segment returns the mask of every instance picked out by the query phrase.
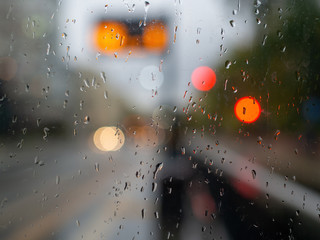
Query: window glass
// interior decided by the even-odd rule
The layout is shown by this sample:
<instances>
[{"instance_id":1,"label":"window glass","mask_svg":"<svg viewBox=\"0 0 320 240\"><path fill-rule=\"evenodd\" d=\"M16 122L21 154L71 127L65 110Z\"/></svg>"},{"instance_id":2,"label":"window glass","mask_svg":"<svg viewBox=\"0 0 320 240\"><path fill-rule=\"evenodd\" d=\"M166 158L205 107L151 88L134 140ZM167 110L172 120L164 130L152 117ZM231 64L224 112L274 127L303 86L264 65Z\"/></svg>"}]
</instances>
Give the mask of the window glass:
<instances>
[{"instance_id":1,"label":"window glass","mask_svg":"<svg viewBox=\"0 0 320 240\"><path fill-rule=\"evenodd\" d=\"M319 87L320 39L320 4L317 0L273 1L264 0L198 1L176 0L97 0L87 1L65 0L0 1L0 238L5 240L26 239L295 239L319 239L320 203L320 91Z\"/></svg>"}]
</instances>

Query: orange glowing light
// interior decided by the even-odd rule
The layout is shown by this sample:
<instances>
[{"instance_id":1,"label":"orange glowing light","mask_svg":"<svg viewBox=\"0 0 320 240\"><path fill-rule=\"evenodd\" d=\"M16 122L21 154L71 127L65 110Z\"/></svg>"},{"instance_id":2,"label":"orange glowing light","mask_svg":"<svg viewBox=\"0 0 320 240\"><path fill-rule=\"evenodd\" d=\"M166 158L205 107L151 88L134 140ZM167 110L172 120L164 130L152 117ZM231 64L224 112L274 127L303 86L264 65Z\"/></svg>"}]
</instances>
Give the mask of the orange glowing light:
<instances>
[{"instance_id":1,"label":"orange glowing light","mask_svg":"<svg viewBox=\"0 0 320 240\"><path fill-rule=\"evenodd\" d=\"M168 33L163 23L159 22L154 22L156 23L151 23L146 26L143 33L142 40L143 43L146 48L150 51L159 52L161 52L165 50L168 44Z\"/></svg>"},{"instance_id":2,"label":"orange glowing light","mask_svg":"<svg viewBox=\"0 0 320 240\"><path fill-rule=\"evenodd\" d=\"M208 91L212 88L213 88L216 82L216 75L214 71L210 68L206 66L202 66L197 68L193 71L191 78L193 86L197 89L201 91Z\"/></svg>"},{"instance_id":3,"label":"orange glowing light","mask_svg":"<svg viewBox=\"0 0 320 240\"><path fill-rule=\"evenodd\" d=\"M235 114L238 119L242 122L247 123L251 123L256 121L259 117L261 113L261 109L260 105L256 99L252 97L243 97L236 102L234 109Z\"/></svg>"},{"instance_id":4,"label":"orange glowing light","mask_svg":"<svg viewBox=\"0 0 320 240\"><path fill-rule=\"evenodd\" d=\"M115 51L118 51L122 49L126 46L127 41L128 31L125 25L121 23L117 22L100 22L96 27L93 32L93 41L96 48L99 51L106 54L114 54Z\"/></svg>"}]
</instances>

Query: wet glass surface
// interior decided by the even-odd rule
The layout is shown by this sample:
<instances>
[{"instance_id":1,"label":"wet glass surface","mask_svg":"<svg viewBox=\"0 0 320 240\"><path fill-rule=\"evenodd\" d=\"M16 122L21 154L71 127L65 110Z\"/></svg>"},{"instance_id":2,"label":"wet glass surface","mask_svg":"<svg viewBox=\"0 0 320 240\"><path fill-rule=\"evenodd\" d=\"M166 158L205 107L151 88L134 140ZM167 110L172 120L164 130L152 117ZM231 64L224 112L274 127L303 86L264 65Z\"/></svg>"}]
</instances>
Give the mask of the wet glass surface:
<instances>
[{"instance_id":1,"label":"wet glass surface","mask_svg":"<svg viewBox=\"0 0 320 240\"><path fill-rule=\"evenodd\" d=\"M10 240L21 239L235 239L318 239L320 215L320 178L318 172L320 165L320 101L319 78L320 38L320 4L316 1L249 1L239 0L227 1L137 0L115 1L35 0L29 1L14 0L0 2L0 239Z\"/></svg>"}]
</instances>

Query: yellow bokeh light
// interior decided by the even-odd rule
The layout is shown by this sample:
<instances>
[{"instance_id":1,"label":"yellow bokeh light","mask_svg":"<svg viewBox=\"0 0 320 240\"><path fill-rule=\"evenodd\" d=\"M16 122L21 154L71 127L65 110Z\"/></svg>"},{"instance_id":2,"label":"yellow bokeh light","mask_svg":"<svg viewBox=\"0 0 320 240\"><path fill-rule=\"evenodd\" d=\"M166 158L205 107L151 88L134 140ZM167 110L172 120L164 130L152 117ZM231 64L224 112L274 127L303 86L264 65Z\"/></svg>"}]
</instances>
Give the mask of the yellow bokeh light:
<instances>
[{"instance_id":1,"label":"yellow bokeh light","mask_svg":"<svg viewBox=\"0 0 320 240\"><path fill-rule=\"evenodd\" d=\"M101 133L105 128L106 127L101 127L103 128L100 128L97 130L96 131L94 134L93 138L93 142L96 147L97 148L101 151L104 151L104 149L102 145L101 144L100 137Z\"/></svg>"},{"instance_id":2,"label":"yellow bokeh light","mask_svg":"<svg viewBox=\"0 0 320 240\"><path fill-rule=\"evenodd\" d=\"M113 150L114 151L116 151L122 148L123 144L124 146L125 138L124 133L118 128L116 128L114 127L115 132L116 130L115 134L117 138L118 142L116 146Z\"/></svg>"},{"instance_id":3,"label":"yellow bokeh light","mask_svg":"<svg viewBox=\"0 0 320 240\"><path fill-rule=\"evenodd\" d=\"M100 127L95 133L93 137L93 141L96 148L100 150L105 152L108 151L116 151L120 149L124 144L125 140L125 137L121 129L114 127Z\"/></svg>"}]
</instances>

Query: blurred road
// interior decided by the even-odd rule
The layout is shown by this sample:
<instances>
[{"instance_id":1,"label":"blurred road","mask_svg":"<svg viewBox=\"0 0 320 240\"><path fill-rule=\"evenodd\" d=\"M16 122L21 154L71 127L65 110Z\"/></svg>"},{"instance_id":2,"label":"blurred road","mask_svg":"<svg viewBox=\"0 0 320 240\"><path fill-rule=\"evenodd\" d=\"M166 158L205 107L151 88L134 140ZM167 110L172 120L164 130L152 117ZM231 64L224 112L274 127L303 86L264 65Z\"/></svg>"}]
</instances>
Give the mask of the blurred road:
<instances>
[{"instance_id":1,"label":"blurred road","mask_svg":"<svg viewBox=\"0 0 320 240\"><path fill-rule=\"evenodd\" d=\"M16 143L2 145L1 150L0 198L1 202L0 219L0 233L1 239L89 239L158 239L161 231L161 180L165 173L170 175L173 170L173 166L169 164L168 156L164 151L156 153L154 148L147 148L143 149L136 146L126 145L119 151L110 153L103 153L96 151L86 136L73 139L49 138L46 142L42 138L26 140L22 146ZM209 167L224 172L224 176L244 182L253 188L257 188L260 196L267 194L270 199L265 201L265 197L258 197L254 200L258 205L262 205L267 201L276 209L286 208L299 215L312 228L318 223L319 206L320 198L319 194L308 188L285 178L280 174L274 173L259 163L249 160L244 156L222 144L207 148L212 139L204 139L200 137L192 136L179 144L186 146L186 154L200 162L207 162ZM204 224L195 219L190 208L186 205L184 212L186 217L182 225L180 239L208 239L213 237L227 239L231 239L222 221L216 219L213 225L214 231L203 233ZM158 163L163 163L163 169L155 174ZM175 167L180 171L185 172L182 165Z\"/></svg>"},{"instance_id":2,"label":"blurred road","mask_svg":"<svg viewBox=\"0 0 320 240\"><path fill-rule=\"evenodd\" d=\"M130 239L137 235L142 239L148 239L147 235L156 233L156 227L154 214L157 204L155 204L156 194L152 192L153 171L159 159L154 159L152 151L140 151L136 154L129 149L109 154L103 154L90 150L87 141L76 141L70 140L57 140L39 143L28 143L20 149L3 146L1 153L0 197L1 201L0 231L1 239L77 239L82 236L86 239L99 239L101 234L107 234L108 238L115 239L118 234L118 239Z\"/></svg>"},{"instance_id":3,"label":"blurred road","mask_svg":"<svg viewBox=\"0 0 320 240\"><path fill-rule=\"evenodd\" d=\"M161 214L161 182L155 173L156 167L158 163L168 160L166 153L159 153L155 154L154 149L138 149L134 146L127 146L117 152L107 153L100 153L92 147L87 138L77 139L50 139L46 142L42 138L26 140L21 149L16 147L16 143L9 144L2 146L1 156L0 193L1 204L0 215L0 238L5 240L26 239L159 239L161 228L160 222ZM186 209L187 219L179 229L185 229L181 235L182 239L201 239L203 226L192 218L192 211ZM227 234L222 222L216 219L214 232L210 233L210 237L223 237L228 240Z\"/></svg>"}]
</instances>

